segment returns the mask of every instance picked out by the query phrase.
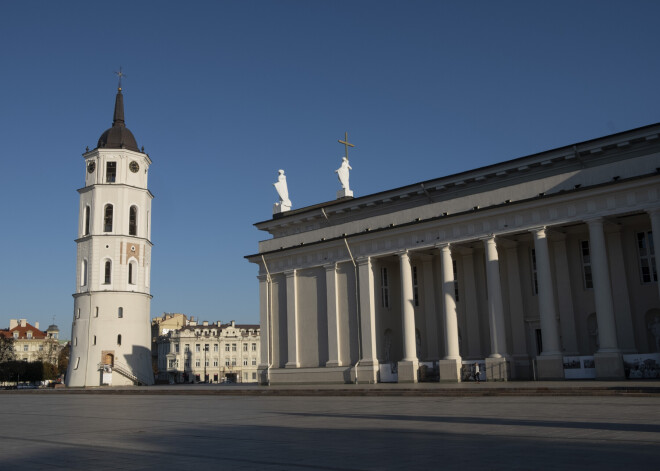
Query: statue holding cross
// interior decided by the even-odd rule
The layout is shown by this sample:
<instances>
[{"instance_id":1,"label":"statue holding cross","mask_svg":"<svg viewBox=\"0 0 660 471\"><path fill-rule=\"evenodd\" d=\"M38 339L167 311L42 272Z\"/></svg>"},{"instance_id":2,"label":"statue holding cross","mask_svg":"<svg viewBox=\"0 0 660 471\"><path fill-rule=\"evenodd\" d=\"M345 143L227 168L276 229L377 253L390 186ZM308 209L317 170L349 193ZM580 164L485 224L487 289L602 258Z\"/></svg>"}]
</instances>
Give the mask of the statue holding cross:
<instances>
[{"instance_id":1,"label":"statue holding cross","mask_svg":"<svg viewBox=\"0 0 660 471\"><path fill-rule=\"evenodd\" d=\"M345 140L338 140L339 143L344 144L345 148L345 156L342 157L342 163L339 169L335 170L335 173L337 173L339 180L343 188L337 192L337 198L339 199L347 197L352 197L354 193L350 190L349 181L349 172L353 168L349 165L348 154L348 147L356 147L348 141L347 133L345 133Z\"/></svg>"}]
</instances>

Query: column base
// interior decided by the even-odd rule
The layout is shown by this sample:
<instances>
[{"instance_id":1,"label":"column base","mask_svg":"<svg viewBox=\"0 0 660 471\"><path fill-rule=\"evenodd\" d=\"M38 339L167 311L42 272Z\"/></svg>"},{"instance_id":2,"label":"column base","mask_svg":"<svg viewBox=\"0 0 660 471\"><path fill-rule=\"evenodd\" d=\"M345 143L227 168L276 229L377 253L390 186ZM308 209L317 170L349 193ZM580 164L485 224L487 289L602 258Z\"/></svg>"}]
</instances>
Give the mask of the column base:
<instances>
[{"instance_id":1,"label":"column base","mask_svg":"<svg viewBox=\"0 0 660 471\"><path fill-rule=\"evenodd\" d=\"M326 367L330 368L334 367L338 367L342 366L342 363L339 361L334 360L330 361L327 361L325 365Z\"/></svg>"},{"instance_id":2,"label":"column base","mask_svg":"<svg viewBox=\"0 0 660 471\"><path fill-rule=\"evenodd\" d=\"M398 361L398 383L418 383L418 372L419 364L417 359L410 361Z\"/></svg>"},{"instance_id":3,"label":"column base","mask_svg":"<svg viewBox=\"0 0 660 471\"><path fill-rule=\"evenodd\" d=\"M285 368L299 368L300 366L299 362L288 362L285 364Z\"/></svg>"},{"instance_id":4,"label":"column base","mask_svg":"<svg viewBox=\"0 0 660 471\"><path fill-rule=\"evenodd\" d=\"M460 358L458 359L453 359L439 360L438 364L439 366L439 382L461 382L461 369L462 363Z\"/></svg>"},{"instance_id":5,"label":"column base","mask_svg":"<svg viewBox=\"0 0 660 471\"><path fill-rule=\"evenodd\" d=\"M267 385L269 384L268 373L268 366L266 365L259 365L258 368L257 372L258 382L260 385Z\"/></svg>"},{"instance_id":6,"label":"column base","mask_svg":"<svg viewBox=\"0 0 660 471\"><path fill-rule=\"evenodd\" d=\"M357 368L353 367L350 368L350 377L352 383L365 384L376 384L378 381L378 374L379 366L377 361L368 360L368 361L360 362ZM357 370L357 379L356 376L356 368Z\"/></svg>"},{"instance_id":7,"label":"column base","mask_svg":"<svg viewBox=\"0 0 660 471\"><path fill-rule=\"evenodd\" d=\"M538 372L538 380L564 380L563 359L563 355L541 355L536 357Z\"/></svg>"},{"instance_id":8,"label":"column base","mask_svg":"<svg viewBox=\"0 0 660 471\"><path fill-rule=\"evenodd\" d=\"M625 374L622 356L620 352L611 352L609 353L595 353L594 358L596 373L596 380L620 380L625 379Z\"/></svg>"},{"instance_id":9,"label":"column base","mask_svg":"<svg viewBox=\"0 0 660 471\"><path fill-rule=\"evenodd\" d=\"M532 363L530 357L526 354L513 354L511 360L511 378L519 380L530 380L533 378L532 367Z\"/></svg>"},{"instance_id":10,"label":"column base","mask_svg":"<svg viewBox=\"0 0 660 471\"><path fill-rule=\"evenodd\" d=\"M500 358L485 358L487 380L491 381L508 381L510 378L510 371L509 362L507 358L504 357Z\"/></svg>"}]
</instances>

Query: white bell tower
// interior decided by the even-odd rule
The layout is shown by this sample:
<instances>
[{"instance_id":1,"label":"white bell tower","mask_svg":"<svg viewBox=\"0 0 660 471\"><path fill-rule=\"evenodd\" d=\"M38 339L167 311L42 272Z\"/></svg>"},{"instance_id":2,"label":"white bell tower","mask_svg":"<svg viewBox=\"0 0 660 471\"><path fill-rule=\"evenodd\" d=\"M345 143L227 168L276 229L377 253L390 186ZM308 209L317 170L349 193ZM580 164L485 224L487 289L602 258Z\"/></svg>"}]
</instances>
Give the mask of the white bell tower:
<instances>
[{"instance_id":1,"label":"white bell tower","mask_svg":"<svg viewBox=\"0 0 660 471\"><path fill-rule=\"evenodd\" d=\"M84 153L85 186L78 190L80 194L79 222L77 244L77 269L70 360L65 385L72 387L111 385L153 384L151 357L150 305L151 229L151 203L153 196L147 187L148 171L152 162L147 154L139 150L134 136L124 123L124 111L120 72L120 80L115 103L113 126L102 134L95 149Z\"/></svg>"}]
</instances>

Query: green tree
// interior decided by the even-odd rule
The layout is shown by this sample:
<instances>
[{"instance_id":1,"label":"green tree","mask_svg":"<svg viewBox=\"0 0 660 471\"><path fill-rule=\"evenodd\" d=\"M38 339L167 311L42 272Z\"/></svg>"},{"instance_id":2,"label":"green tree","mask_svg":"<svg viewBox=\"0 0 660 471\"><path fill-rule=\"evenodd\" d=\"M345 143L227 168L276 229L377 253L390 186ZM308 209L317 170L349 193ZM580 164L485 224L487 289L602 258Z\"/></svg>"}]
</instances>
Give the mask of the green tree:
<instances>
[{"instance_id":1,"label":"green tree","mask_svg":"<svg viewBox=\"0 0 660 471\"><path fill-rule=\"evenodd\" d=\"M65 375L68 367L70 355L70 343L67 343L61 350L59 354L57 363L58 375Z\"/></svg>"},{"instance_id":2,"label":"green tree","mask_svg":"<svg viewBox=\"0 0 660 471\"><path fill-rule=\"evenodd\" d=\"M15 359L14 345L14 341L13 337L5 337L4 335L0 335L0 363L11 361Z\"/></svg>"}]
</instances>

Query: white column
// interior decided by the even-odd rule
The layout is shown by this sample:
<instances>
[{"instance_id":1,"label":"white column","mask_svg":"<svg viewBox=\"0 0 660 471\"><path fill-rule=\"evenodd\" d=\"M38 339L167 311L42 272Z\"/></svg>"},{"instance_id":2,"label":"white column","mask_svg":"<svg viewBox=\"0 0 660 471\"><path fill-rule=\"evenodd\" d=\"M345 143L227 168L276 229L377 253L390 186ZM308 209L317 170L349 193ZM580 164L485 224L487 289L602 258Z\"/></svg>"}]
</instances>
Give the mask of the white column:
<instances>
[{"instance_id":1,"label":"white column","mask_svg":"<svg viewBox=\"0 0 660 471\"><path fill-rule=\"evenodd\" d=\"M526 334L525 329L523 299L521 287L518 251L518 243L512 243L512 245L506 248L506 256L508 283L510 312L513 353L514 357L523 358L528 358L526 343Z\"/></svg>"},{"instance_id":2,"label":"white column","mask_svg":"<svg viewBox=\"0 0 660 471\"><path fill-rule=\"evenodd\" d=\"M438 360L438 338L437 317L435 297L435 286L433 274L433 256L422 260L424 289L424 299L426 326L427 333L428 357L429 360Z\"/></svg>"},{"instance_id":3,"label":"white column","mask_svg":"<svg viewBox=\"0 0 660 471\"><path fill-rule=\"evenodd\" d=\"M364 366L378 365L376 347L375 318L375 312L374 279L371 258L365 257L357 260L359 277L359 294L360 316L361 350L361 355L360 364Z\"/></svg>"},{"instance_id":4,"label":"white column","mask_svg":"<svg viewBox=\"0 0 660 471\"><path fill-rule=\"evenodd\" d=\"M598 353L619 352L617 341L615 318L614 314L606 245L603 228L603 223L602 219L595 219L587 221L589 230L590 246L590 254L594 292L600 347Z\"/></svg>"},{"instance_id":5,"label":"white column","mask_svg":"<svg viewBox=\"0 0 660 471\"><path fill-rule=\"evenodd\" d=\"M484 240L486 256L486 266L488 297L489 320L491 339L491 353L490 358L501 358L506 355L506 339L502 297L501 292L501 282L500 278L498 253L494 236Z\"/></svg>"},{"instance_id":6,"label":"white column","mask_svg":"<svg viewBox=\"0 0 660 471\"><path fill-rule=\"evenodd\" d=\"M332 263L324 266L325 270L326 284L327 312L328 346L328 360L325 366L332 367L341 366L340 337L337 304L337 281L336 264Z\"/></svg>"},{"instance_id":7,"label":"white column","mask_svg":"<svg viewBox=\"0 0 660 471\"><path fill-rule=\"evenodd\" d=\"M260 369L269 367L270 362L269 354L270 352L270 329L271 329L269 316L270 312L270 290L268 276L265 275L258 276L259 281L260 303L260 327L261 331L260 338Z\"/></svg>"},{"instance_id":8,"label":"white column","mask_svg":"<svg viewBox=\"0 0 660 471\"><path fill-rule=\"evenodd\" d=\"M654 208L647 211L650 217L651 223L652 233L655 255L656 267L660 270L660 208ZM660 298L660 280L656 284L658 288L659 294L659 300Z\"/></svg>"},{"instance_id":9,"label":"white column","mask_svg":"<svg viewBox=\"0 0 660 471\"><path fill-rule=\"evenodd\" d=\"M543 350L541 356L556 355L561 355L561 350L557 322L557 315L551 269L546 229L543 227L532 231L534 238L535 254L537 270L539 311Z\"/></svg>"},{"instance_id":10,"label":"white column","mask_svg":"<svg viewBox=\"0 0 660 471\"><path fill-rule=\"evenodd\" d=\"M442 288L444 304L444 324L446 352L445 360L460 360L458 333L458 327L454 286L454 276L451 252L448 245L440 247L442 262Z\"/></svg>"},{"instance_id":11,"label":"white column","mask_svg":"<svg viewBox=\"0 0 660 471\"><path fill-rule=\"evenodd\" d=\"M297 298L297 293L296 270L285 271L286 281L287 324L288 354L287 362L284 368L297 368L300 366L299 361L298 334Z\"/></svg>"},{"instance_id":12,"label":"white column","mask_svg":"<svg viewBox=\"0 0 660 471\"><path fill-rule=\"evenodd\" d=\"M467 322L468 330L465 334L467 335L467 345L468 357L472 359L482 358L479 312L477 300L477 294L474 267L474 262L473 249L464 249L462 252L462 269L463 275L462 279L464 287L464 294L465 313Z\"/></svg>"},{"instance_id":13,"label":"white column","mask_svg":"<svg viewBox=\"0 0 660 471\"><path fill-rule=\"evenodd\" d=\"M402 324L402 329L404 348L404 357L402 361L412 361L417 359L416 352L415 327L414 302L413 294L412 275L410 259L407 252L399 253L401 284L401 302Z\"/></svg>"},{"instance_id":14,"label":"white column","mask_svg":"<svg viewBox=\"0 0 660 471\"><path fill-rule=\"evenodd\" d=\"M574 312L571 282L566 244L566 235L554 233L552 242L554 251L556 291L561 294L557 297L560 320L560 328L564 351L566 355L578 355L579 351L577 341L575 317Z\"/></svg>"}]
</instances>

